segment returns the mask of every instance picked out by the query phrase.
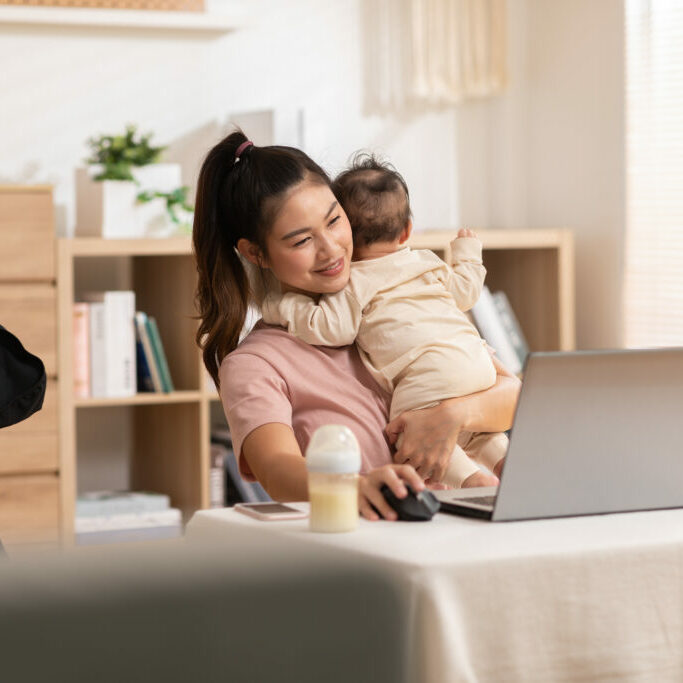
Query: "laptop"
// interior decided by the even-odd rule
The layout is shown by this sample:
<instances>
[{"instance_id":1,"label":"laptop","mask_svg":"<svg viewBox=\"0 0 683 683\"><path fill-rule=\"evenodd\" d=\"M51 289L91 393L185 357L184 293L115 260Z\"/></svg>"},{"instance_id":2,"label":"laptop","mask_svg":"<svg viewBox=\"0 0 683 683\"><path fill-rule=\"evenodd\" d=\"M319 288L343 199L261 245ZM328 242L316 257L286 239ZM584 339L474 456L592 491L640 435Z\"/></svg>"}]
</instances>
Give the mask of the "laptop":
<instances>
[{"instance_id":1,"label":"laptop","mask_svg":"<svg viewBox=\"0 0 683 683\"><path fill-rule=\"evenodd\" d=\"M441 511L497 521L509 521L683 507L683 348L533 353L528 356L504 469L499 487L434 491L441 504Z\"/></svg>"}]
</instances>

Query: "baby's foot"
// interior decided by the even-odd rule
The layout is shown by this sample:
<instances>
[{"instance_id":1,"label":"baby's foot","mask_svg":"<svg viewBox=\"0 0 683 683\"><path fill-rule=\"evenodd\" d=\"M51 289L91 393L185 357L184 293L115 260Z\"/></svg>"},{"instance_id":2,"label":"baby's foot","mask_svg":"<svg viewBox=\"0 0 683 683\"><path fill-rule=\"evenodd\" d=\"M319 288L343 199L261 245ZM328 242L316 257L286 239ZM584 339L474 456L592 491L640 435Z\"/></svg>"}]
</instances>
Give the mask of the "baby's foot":
<instances>
[{"instance_id":1,"label":"baby's foot","mask_svg":"<svg viewBox=\"0 0 683 683\"><path fill-rule=\"evenodd\" d=\"M496 464L493 468L493 473L499 478L501 477L505 462L505 457L502 457Z\"/></svg>"},{"instance_id":2,"label":"baby's foot","mask_svg":"<svg viewBox=\"0 0 683 683\"><path fill-rule=\"evenodd\" d=\"M462 488L481 487L496 486L499 484L499 480L496 476L480 471L474 473L465 479L461 485Z\"/></svg>"},{"instance_id":3,"label":"baby's foot","mask_svg":"<svg viewBox=\"0 0 683 683\"><path fill-rule=\"evenodd\" d=\"M476 233L472 230L467 228L463 228L459 230L457 234L457 238L474 237L472 238L476 237Z\"/></svg>"}]
</instances>

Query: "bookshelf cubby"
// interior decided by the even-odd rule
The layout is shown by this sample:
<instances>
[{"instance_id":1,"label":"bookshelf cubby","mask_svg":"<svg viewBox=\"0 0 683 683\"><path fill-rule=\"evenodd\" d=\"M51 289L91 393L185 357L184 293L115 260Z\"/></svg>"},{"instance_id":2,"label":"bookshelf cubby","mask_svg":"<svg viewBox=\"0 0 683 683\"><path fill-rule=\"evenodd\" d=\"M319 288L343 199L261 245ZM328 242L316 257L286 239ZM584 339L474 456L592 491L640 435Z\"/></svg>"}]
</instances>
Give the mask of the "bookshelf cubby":
<instances>
[{"instance_id":1,"label":"bookshelf cubby","mask_svg":"<svg viewBox=\"0 0 683 683\"><path fill-rule=\"evenodd\" d=\"M78 423L89 419L94 411L126 411L130 412L129 469L131 488L156 490L170 495L173 506L181 508L186 519L198 509L209 506L209 473L210 423L221 415L217 394L209 385L194 338L196 327L194 296L196 272L189 238L122 240L79 238L58 241L59 399L59 477L61 533L63 542L72 542L78 465ZM156 317L177 391L167 394L141 394L128 398L75 398L73 391L72 345L72 304L88 283L87 272L105 273L103 286L115 287L114 270L125 271L126 287L136 292L136 307ZM575 344L574 301L574 252L572 232L565 229L538 229L530 230L477 230L483 244L488 286L494 291L501 289L507 293L532 350L572 350ZM432 249L447 260L450 240L456 235L454 231L432 230L413 234L411 247Z\"/></svg>"},{"instance_id":2,"label":"bookshelf cubby","mask_svg":"<svg viewBox=\"0 0 683 683\"><path fill-rule=\"evenodd\" d=\"M66 381L60 382L60 493L62 539L67 543L72 542L79 461L79 423L94 419L93 411L106 411L120 421L123 410L126 424L127 469L130 489L156 491L168 494L174 507L180 508L187 519L196 510L208 506L209 460L209 404L212 397L206 386L200 352L195 344L196 317L194 303L196 271L189 238L114 240L78 238L58 241L58 265L59 375ZM136 295L136 309L145 311L156 318L176 390L170 393L141 393L127 398L76 398L73 391L72 328L72 306L84 292L93 288L94 281L97 289L132 289Z\"/></svg>"}]
</instances>

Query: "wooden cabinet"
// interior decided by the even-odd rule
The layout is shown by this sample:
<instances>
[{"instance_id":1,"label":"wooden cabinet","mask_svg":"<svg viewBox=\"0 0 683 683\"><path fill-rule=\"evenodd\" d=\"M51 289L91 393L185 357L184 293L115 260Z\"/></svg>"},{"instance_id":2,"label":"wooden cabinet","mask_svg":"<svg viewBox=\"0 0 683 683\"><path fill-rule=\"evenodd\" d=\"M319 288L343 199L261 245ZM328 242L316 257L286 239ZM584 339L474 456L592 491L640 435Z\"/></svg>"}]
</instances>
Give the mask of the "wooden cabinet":
<instances>
[{"instance_id":1,"label":"wooden cabinet","mask_svg":"<svg viewBox=\"0 0 683 683\"><path fill-rule=\"evenodd\" d=\"M60 516L59 498L60 476L58 449L57 313L56 302L55 233L53 215L52 188L48 186L0 186L0 233L3 245L0 251L0 323L19 338L25 348L43 360L48 376L48 384L43 409L24 421L0 431L0 539L7 544L26 542L56 542L59 536Z\"/></svg>"},{"instance_id":2,"label":"wooden cabinet","mask_svg":"<svg viewBox=\"0 0 683 683\"><path fill-rule=\"evenodd\" d=\"M54 244L55 240L54 219L54 212L51 186L8 186L0 185L0 231L3 240L2 249L2 272L1 277L3 281L53 281L55 277L55 257Z\"/></svg>"},{"instance_id":3,"label":"wooden cabinet","mask_svg":"<svg viewBox=\"0 0 683 683\"><path fill-rule=\"evenodd\" d=\"M26 420L0 430L0 475L23 473L54 472L59 471L58 439L57 385L56 380L49 380L42 409Z\"/></svg>"},{"instance_id":4,"label":"wooden cabinet","mask_svg":"<svg viewBox=\"0 0 683 683\"><path fill-rule=\"evenodd\" d=\"M57 376L57 335L56 290L54 283L22 283L0 287L0 306L3 326L19 337L23 346L43 360L48 376Z\"/></svg>"},{"instance_id":5,"label":"wooden cabinet","mask_svg":"<svg viewBox=\"0 0 683 683\"><path fill-rule=\"evenodd\" d=\"M59 476L55 473L26 475L12 475L0 477L0 526L3 544L9 545L33 542L38 543L56 543L60 540L59 519L59 480Z\"/></svg>"}]
</instances>

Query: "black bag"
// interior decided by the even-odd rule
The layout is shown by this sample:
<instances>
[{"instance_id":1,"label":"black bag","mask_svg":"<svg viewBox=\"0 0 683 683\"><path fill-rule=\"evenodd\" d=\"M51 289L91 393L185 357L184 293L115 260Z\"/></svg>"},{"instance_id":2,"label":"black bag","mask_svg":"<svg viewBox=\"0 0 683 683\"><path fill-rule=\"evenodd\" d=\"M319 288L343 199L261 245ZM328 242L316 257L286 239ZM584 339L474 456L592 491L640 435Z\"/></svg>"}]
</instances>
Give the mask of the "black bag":
<instances>
[{"instance_id":1,"label":"black bag","mask_svg":"<svg viewBox=\"0 0 683 683\"><path fill-rule=\"evenodd\" d=\"M36 356L26 351L20 341L13 335L0 325L0 427L6 427L25 419L37 411L42 407L46 386L46 375L43 362Z\"/></svg>"}]
</instances>

